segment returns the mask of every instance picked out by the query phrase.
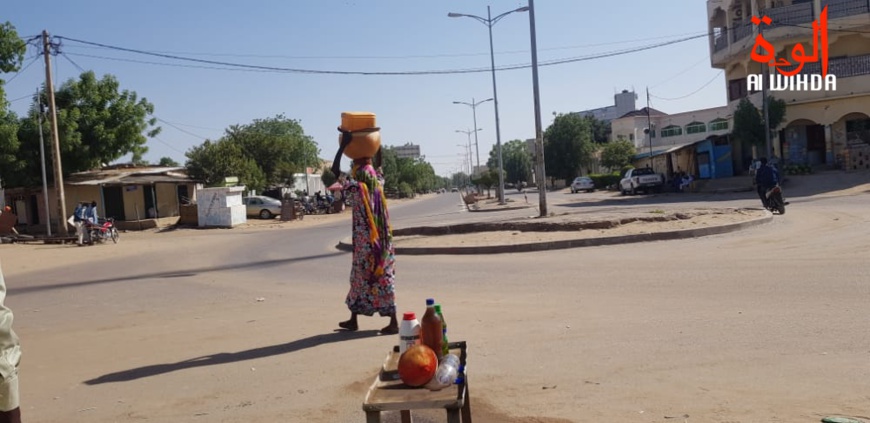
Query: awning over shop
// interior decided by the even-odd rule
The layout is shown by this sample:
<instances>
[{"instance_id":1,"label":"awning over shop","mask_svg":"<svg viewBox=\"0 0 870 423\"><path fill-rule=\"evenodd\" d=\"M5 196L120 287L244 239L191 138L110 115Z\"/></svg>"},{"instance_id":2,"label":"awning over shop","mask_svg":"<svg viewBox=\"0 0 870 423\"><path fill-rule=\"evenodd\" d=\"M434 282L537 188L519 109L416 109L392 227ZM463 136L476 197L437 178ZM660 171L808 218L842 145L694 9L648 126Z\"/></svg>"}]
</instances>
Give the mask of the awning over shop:
<instances>
[{"instance_id":1,"label":"awning over shop","mask_svg":"<svg viewBox=\"0 0 870 423\"><path fill-rule=\"evenodd\" d=\"M685 148L693 146L707 140L705 139L695 141L686 143L672 145L658 146L653 146L652 152L647 148L640 148L638 153L634 156L634 160L638 160L651 157L655 157L666 154L672 153Z\"/></svg>"}]
</instances>

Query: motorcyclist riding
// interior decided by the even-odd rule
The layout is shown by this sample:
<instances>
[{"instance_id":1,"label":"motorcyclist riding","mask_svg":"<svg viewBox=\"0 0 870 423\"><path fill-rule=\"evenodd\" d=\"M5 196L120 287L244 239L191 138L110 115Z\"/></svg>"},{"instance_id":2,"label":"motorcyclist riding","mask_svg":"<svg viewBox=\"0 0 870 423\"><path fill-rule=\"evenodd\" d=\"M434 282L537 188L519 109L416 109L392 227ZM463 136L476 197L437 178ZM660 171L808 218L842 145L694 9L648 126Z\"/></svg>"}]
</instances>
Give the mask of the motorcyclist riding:
<instances>
[{"instance_id":1,"label":"motorcyclist riding","mask_svg":"<svg viewBox=\"0 0 870 423\"><path fill-rule=\"evenodd\" d=\"M756 172L756 185L758 194L765 208L769 208L769 203L766 195L767 191L777 185L778 185L779 181L778 173L776 169L768 164L767 158L763 157L759 159L760 165Z\"/></svg>"}]
</instances>

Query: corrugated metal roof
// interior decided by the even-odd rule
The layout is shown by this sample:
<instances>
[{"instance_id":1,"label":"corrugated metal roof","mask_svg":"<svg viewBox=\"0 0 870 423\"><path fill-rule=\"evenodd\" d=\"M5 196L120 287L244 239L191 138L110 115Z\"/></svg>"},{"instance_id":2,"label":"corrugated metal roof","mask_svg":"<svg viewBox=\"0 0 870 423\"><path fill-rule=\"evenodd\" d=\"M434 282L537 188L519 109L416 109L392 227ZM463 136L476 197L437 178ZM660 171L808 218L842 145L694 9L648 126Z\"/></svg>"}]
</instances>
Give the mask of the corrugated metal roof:
<instances>
[{"instance_id":1,"label":"corrugated metal roof","mask_svg":"<svg viewBox=\"0 0 870 423\"><path fill-rule=\"evenodd\" d=\"M635 160L646 158L651 157L649 156L655 157L663 154L667 154L687 147L692 146L701 142L706 141L706 139L702 140L699 140L686 143L668 146L654 146L652 150L652 154L651 155L649 149L637 149L641 151L634 156Z\"/></svg>"},{"instance_id":2,"label":"corrugated metal roof","mask_svg":"<svg viewBox=\"0 0 870 423\"><path fill-rule=\"evenodd\" d=\"M141 167L139 168L109 169L104 169L93 171L80 172L69 175L66 179L65 183L72 185L92 186L97 185L121 185L144 184L167 182L197 182L188 177L183 167Z\"/></svg>"}]
</instances>

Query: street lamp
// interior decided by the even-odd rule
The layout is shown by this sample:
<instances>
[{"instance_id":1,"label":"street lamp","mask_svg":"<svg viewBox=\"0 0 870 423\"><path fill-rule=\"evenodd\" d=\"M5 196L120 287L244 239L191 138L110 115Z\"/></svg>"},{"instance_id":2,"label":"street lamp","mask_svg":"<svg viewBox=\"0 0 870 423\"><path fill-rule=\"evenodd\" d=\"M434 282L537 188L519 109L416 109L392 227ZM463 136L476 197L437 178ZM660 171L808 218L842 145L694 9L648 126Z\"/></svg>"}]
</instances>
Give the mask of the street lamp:
<instances>
[{"instance_id":1,"label":"street lamp","mask_svg":"<svg viewBox=\"0 0 870 423\"><path fill-rule=\"evenodd\" d=\"M497 90L494 58L494 54L492 34L492 28L499 20L508 15L515 12L524 12L529 10L529 7L522 7L497 15L494 19L491 15L491 9L488 5L487 10L487 18L474 15L455 13L448 13L448 17L454 18L459 17L467 17L472 18L488 26L491 57L491 69L493 85L493 94L495 114L496 134L496 140L498 160L498 168L499 186L498 195L500 204L505 204L504 193L504 185L503 166L502 151L500 137L500 126L498 108Z\"/></svg>"},{"instance_id":2,"label":"street lamp","mask_svg":"<svg viewBox=\"0 0 870 423\"><path fill-rule=\"evenodd\" d=\"M456 130L455 132L459 133L463 133L467 135L468 139L468 143L467 147L469 156L469 164L470 174L475 173L472 164L471 141L470 135L473 133L475 134L475 138L477 138L477 132L482 131L482 128L478 128L474 130ZM478 158L478 168L479 166L479 156Z\"/></svg>"},{"instance_id":3,"label":"street lamp","mask_svg":"<svg viewBox=\"0 0 870 423\"><path fill-rule=\"evenodd\" d=\"M481 104L485 102L492 101L493 97L479 102L475 102L473 97L471 103L458 101L454 101L453 104L457 104L466 105L472 108L473 112L473 119L474 127L477 128L476 117L476 107ZM475 140L476 158L476 162L477 168L480 168L479 155L479 149L477 131L475 131Z\"/></svg>"},{"instance_id":4,"label":"street lamp","mask_svg":"<svg viewBox=\"0 0 870 423\"><path fill-rule=\"evenodd\" d=\"M471 156L470 145L457 144L456 146L463 147L463 152L461 153L463 164L463 169L468 171L467 176L468 174L468 180L469 186L471 183Z\"/></svg>"}]
</instances>

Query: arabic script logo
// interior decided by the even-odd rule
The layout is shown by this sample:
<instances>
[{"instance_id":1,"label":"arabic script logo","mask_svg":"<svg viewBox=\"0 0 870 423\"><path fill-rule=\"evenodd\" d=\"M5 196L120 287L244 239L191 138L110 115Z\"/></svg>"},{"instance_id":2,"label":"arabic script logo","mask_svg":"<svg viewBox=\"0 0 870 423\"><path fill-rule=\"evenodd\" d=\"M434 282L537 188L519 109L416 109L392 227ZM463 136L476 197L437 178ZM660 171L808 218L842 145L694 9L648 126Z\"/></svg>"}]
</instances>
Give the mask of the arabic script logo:
<instances>
[{"instance_id":1,"label":"arabic script logo","mask_svg":"<svg viewBox=\"0 0 870 423\"><path fill-rule=\"evenodd\" d=\"M784 57L776 58L776 50L772 43L766 40L760 31L756 38L750 56L753 61L767 65L777 71L769 76L771 90L778 91L790 90L807 91L836 90L836 76L828 73L829 62L828 49L828 9L826 5L817 20L812 22L812 54L807 54L803 43L798 43L791 49L791 60ZM748 82L750 90L759 90L764 78L760 75L749 75ZM772 25L771 17L766 16L760 17L754 16L750 19L755 26ZM820 63L820 73L810 73L802 72L807 63Z\"/></svg>"}]
</instances>

